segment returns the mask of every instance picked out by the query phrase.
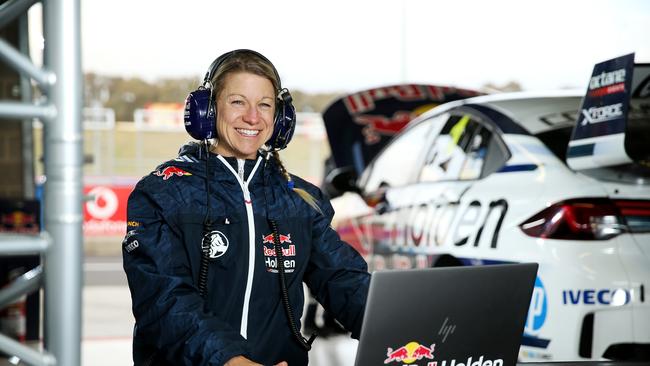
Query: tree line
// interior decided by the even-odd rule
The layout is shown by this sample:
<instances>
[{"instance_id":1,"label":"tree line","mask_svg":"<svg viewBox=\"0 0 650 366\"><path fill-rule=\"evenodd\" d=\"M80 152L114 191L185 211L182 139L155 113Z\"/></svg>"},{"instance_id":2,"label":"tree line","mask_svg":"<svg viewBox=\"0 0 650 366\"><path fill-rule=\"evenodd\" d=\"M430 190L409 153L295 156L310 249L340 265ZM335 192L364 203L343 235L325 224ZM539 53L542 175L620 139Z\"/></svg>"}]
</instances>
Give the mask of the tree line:
<instances>
[{"instance_id":1,"label":"tree line","mask_svg":"<svg viewBox=\"0 0 650 366\"><path fill-rule=\"evenodd\" d=\"M152 103L183 103L189 92L195 89L200 83L199 78L172 78L149 81L139 78L128 78L100 75L93 73L85 73L84 78L84 106L89 107L99 107L110 108L115 111L116 121L132 121L134 111ZM344 93L323 93L317 94L307 93L297 90L292 90L293 102L298 112L321 112L332 102Z\"/></svg>"}]
</instances>

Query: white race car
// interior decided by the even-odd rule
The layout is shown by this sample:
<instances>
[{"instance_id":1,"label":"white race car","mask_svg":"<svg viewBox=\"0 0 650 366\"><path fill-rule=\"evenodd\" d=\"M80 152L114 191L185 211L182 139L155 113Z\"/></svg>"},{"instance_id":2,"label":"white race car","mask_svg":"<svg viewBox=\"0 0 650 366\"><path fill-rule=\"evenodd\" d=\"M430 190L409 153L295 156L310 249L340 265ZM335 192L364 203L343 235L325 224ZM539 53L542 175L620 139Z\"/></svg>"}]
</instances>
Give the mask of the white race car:
<instances>
[{"instance_id":1,"label":"white race car","mask_svg":"<svg viewBox=\"0 0 650 366\"><path fill-rule=\"evenodd\" d=\"M536 262L540 265L519 354L521 361L601 359L650 361L650 198L649 140L633 146L647 157L622 164L608 162L599 166L598 156L611 156L597 148L568 149L576 123L601 131L600 136L613 137L601 128L614 119L580 105L585 92L567 92L541 95L519 93L483 96L447 103L430 110L412 122L383 149L366 168L355 186L337 186L337 190L347 192L332 201L336 211L335 226L340 235L366 258L372 270L524 262ZM646 102L635 110L635 131L647 131L650 127L650 108ZM583 170L572 169L566 162L567 149L571 158L592 159L596 164L582 164ZM643 80L636 83L635 88L646 88Z\"/></svg>"}]
</instances>

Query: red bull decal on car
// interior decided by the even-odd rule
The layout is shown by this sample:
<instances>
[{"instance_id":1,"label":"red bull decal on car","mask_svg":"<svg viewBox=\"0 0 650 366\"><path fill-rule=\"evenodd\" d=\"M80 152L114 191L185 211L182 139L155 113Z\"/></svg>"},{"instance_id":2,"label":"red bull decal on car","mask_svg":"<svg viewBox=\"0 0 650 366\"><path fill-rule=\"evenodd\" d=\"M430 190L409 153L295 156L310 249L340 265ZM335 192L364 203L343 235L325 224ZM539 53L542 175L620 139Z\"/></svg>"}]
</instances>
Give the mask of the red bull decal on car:
<instances>
[{"instance_id":1,"label":"red bull decal on car","mask_svg":"<svg viewBox=\"0 0 650 366\"><path fill-rule=\"evenodd\" d=\"M178 176L188 176L193 175L177 167L173 166L169 166L159 171L154 172L153 174L155 175L163 178L163 180L167 180L171 178L171 177L175 175Z\"/></svg>"}]
</instances>

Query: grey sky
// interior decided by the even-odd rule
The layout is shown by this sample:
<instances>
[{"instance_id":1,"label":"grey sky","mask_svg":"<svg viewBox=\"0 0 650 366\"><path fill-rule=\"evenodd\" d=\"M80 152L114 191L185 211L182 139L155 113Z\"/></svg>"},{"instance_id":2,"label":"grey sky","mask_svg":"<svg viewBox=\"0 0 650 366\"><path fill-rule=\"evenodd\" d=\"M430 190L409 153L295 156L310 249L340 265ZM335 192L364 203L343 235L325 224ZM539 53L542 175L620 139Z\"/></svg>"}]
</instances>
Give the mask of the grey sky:
<instances>
[{"instance_id":1,"label":"grey sky","mask_svg":"<svg viewBox=\"0 0 650 366\"><path fill-rule=\"evenodd\" d=\"M464 87L477 88L488 82L502 84L512 80L519 81L526 90L543 90L564 87L585 87L594 63L635 51L637 62L650 62L650 0L547 0L543 1L477 0L434 1L430 0L333 0L321 1L299 0L280 1L138 0L82 0L82 38L84 70L111 75L134 76L149 79L184 76L199 77L217 55L235 48L250 48L260 51L273 61L282 76L284 87L309 91L349 91L404 81L455 85Z\"/></svg>"}]
</instances>

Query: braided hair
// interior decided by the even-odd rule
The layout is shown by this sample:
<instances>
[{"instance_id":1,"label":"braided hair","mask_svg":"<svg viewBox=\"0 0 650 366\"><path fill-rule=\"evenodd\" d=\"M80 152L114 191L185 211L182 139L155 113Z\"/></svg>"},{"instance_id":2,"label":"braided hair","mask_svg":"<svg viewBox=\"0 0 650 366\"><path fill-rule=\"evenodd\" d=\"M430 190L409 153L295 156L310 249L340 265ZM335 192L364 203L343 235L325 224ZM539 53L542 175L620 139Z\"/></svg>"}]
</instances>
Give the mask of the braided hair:
<instances>
[{"instance_id":1,"label":"braided hair","mask_svg":"<svg viewBox=\"0 0 650 366\"><path fill-rule=\"evenodd\" d=\"M297 194L308 204L314 209L320 213L323 213L321 209L318 205L317 200L309 193L305 189L295 187L295 184L280 158L278 151L273 151L272 154L273 157L277 163L280 172L287 181L287 186Z\"/></svg>"}]
</instances>

